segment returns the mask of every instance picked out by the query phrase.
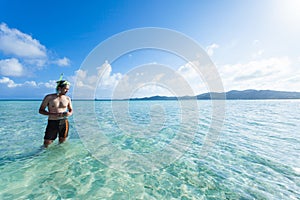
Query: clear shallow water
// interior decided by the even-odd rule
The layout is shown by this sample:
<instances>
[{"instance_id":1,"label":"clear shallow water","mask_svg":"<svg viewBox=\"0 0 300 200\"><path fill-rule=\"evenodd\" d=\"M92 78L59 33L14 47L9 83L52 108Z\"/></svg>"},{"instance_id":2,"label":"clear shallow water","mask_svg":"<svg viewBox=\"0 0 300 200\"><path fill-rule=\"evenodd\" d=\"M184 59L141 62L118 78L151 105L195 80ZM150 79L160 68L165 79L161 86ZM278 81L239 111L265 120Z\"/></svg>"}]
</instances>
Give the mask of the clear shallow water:
<instances>
[{"instance_id":1,"label":"clear shallow water","mask_svg":"<svg viewBox=\"0 0 300 200\"><path fill-rule=\"evenodd\" d=\"M300 101L283 101L271 100L269 101L226 101L226 116L223 128L216 143L206 156L201 155L203 141L210 125L211 119L211 101L198 101L199 107L199 120L197 130L188 148L173 162L156 170L143 173L131 173L106 164L104 160L98 160L85 147L77 132L74 118L70 117L70 129L68 142L58 146L57 141L47 149L41 148L47 118L38 114L39 101L0 101L0 171L1 175L0 188L0 199L153 199L300 199L300 137L299 133L300 125ZM182 123L177 101L159 102L137 102L130 103L130 119L138 123L138 127L128 134L132 127L129 122L122 130L118 129L118 123L114 122L114 116L109 112L110 102L95 102L95 108L99 127L112 145L123 151L146 156L154 152L161 151L176 137L176 130L183 126L188 130L189 126ZM146 128L151 122L151 118L155 113L159 115L163 114L163 128L155 126L159 121ZM75 112L86 108L87 102L74 102ZM99 142L98 138L94 138L95 143ZM91 133L90 138L97 137ZM162 119L160 115L156 117Z\"/></svg>"}]
</instances>

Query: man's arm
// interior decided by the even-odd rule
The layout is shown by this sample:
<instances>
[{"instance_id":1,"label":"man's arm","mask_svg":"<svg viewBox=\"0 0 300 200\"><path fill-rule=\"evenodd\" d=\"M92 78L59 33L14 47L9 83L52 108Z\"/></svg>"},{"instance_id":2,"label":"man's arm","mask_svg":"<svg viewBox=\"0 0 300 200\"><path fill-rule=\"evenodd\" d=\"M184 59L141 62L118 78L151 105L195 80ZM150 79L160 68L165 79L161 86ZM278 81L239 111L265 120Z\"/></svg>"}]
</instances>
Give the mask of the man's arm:
<instances>
[{"instance_id":1,"label":"man's arm","mask_svg":"<svg viewBox=\"0 0 300 200\"><path fill-rule=\"evenodd\" d=\"M49 95L47 95L43 100L41 104L39 109L39 113L43 115L50 115L51 113L47 111L46 110L47 105L48 107L49 99Z\"/></svg>"},{"instance_id":2,"label":"man's arm","mask_svg":"<svg viewBox=\"0 0 300 200\"><path fill-rule=\"evenodd\" d=\"M67 111L66 116L71 116L73 112L72 103L70 97L68 97L68 103L69 101L67 108L68 106L68 113Z\"/></svg>"}]
</instances>

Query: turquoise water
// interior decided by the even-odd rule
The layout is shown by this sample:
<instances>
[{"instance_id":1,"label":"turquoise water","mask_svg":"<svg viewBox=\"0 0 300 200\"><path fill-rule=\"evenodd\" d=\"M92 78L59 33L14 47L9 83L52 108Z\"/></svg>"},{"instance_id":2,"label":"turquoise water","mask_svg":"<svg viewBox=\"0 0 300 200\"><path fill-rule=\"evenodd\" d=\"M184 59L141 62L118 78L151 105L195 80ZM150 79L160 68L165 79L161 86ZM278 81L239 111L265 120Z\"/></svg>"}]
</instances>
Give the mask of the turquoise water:
<instances>
[{"instance_id":1,"label":"turquoise water","mask_svg":"<svg viewBox=\"0 0 300 200\"><path fill-rule=\"evenodd\" d=\"M126 121L116 122L116 113L111 114L111 102L95 102L95 113L102 136L90 133L89 128L85 129L88 134L82 136L76 125L76 115L70 118L70 129L68 142L60 145L56 141L47 150L41 147L45 128L47 121L46 117L38 114L39 101L0 101L0 171L1 175L0 188L0 199L154 199L300 199L300 112L300 100L263 100L259 101L226 101L226 115L223 128L214 144L205 155L201 154L204 141L211 122L211 101L198 101L199 111L196 133L189 132L190 125L182 120L182 114L178 102L174 101L142 101L130 102L128 127ZM138 166L136 162L134 167L142 167L137 173L131 172L113 163L107 162L106 158L98 156L90 147L86 148L86 137L97 145L104 135L113 148L97 148L100 156L110 154L116 156L116 152L108 152L113 149L131 156L139 155L139 159L150 157L161 164L154 170L145 169L143 174L144 165ZM190 143L184 142L184 151L180 151L175 159L164 162L167 158L165 153L167 148L173 145L178 130L194 135ZM74 102L74 111L86 110L87 114L92 111L87 107L90 102Z\"/></svg>"}]
</instances>

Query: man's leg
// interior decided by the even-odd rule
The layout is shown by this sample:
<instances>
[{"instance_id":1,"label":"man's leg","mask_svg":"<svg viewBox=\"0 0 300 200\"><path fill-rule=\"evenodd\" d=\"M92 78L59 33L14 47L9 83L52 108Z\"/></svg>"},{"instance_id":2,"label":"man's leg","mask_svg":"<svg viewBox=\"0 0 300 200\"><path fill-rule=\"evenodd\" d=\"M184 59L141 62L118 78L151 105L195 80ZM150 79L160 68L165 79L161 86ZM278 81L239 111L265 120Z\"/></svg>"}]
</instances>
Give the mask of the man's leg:
<instances>
[{"instance_id":1,"label":"man's leg","mask_svg":"<svg viewBox=\"0 0 300 200\"><path fill-rule=\"evenodd\" d=\"M44 145L46 149L57 137L58 127L58 121L54 120L48 120L48 122L45 133L44 140Z\"/></svg>"},{"instance_id":2,"label":"man's leg","mask_svg":"<svg viewBox=\"0 0 300 200\"><path fill-rule=\"evenodd\" d=\"M65 121L61 121L61 124L59 130L59 143L61 143L65 142L68 136L69 128L69 123L67 119L63 120Z\"/></svg>"},{"instance_id":3,"label":"man's leg","mask_svg":"<svg viewBox=\"0 0 300 200\"><path fill-rule=\"evenodd\" d=\"M66 138L64 137L59 137L59 143L62 143L66 141Z\"/></svg>"},{"instance_id":4,"label":"man's leg","mask_svg":"<svg viewBox=\"0 0 300 200\"><path fill-rule=\"evenodd\" d=\"M54 140L49 140L45 139L44 142L44 147L47 148L53 141Z\"/></svg>"}]
</instances>

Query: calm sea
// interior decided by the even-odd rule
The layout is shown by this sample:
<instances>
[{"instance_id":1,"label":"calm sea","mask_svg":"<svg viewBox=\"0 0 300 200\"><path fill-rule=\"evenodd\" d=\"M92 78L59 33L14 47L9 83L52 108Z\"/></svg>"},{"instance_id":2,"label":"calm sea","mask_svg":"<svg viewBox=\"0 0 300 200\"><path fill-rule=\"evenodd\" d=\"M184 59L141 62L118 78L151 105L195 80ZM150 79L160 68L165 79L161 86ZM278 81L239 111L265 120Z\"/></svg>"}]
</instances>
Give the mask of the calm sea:
<instances>
[{"instance_id":1,"label":"calm sea","mask_svg":"<svg viewBox=\"0 0 300 200\"><path fill-rule=\"evenodd\" d=\"M223 127L220 133L211 135L209 131L212 119L212 105L210 101L198 101L198 119L184 120L190 114L182 112L180 104L176 101L135 101L128 104L128 112L124 116L118 112L124 108L124 102L115 102L113 106L110 101L97 101L92 103L85 101L74 101L74 116L70 117L70 129L68 142L60 145L55 141L47 150L41 147L47 121L47 117L37 114L41 101L0 101L0 199L127 199L269 199L300 199L300 100L241 100L239 101L226 101L226 113ZM213 136L212 144L203 152L203 145Z\"/></svg>"}]
</instances>

